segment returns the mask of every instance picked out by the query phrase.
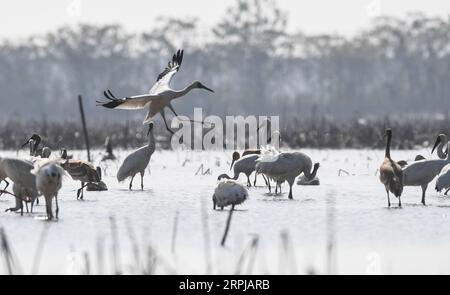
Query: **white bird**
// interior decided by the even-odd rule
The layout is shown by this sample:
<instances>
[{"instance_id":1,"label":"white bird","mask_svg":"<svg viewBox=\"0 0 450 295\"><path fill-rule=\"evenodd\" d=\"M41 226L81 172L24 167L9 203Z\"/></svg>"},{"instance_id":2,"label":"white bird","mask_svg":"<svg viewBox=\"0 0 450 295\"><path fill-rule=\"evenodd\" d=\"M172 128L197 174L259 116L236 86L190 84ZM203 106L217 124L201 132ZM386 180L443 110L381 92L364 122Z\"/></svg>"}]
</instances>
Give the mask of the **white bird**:
<instances>
[{"instance_id":1,"label":"white bird","mask_svg":"<svg viewBox=\"0 0 450 295\"><path fill-rule=\"evenodd\" d=\"M251 186L250 178L249 178L251 174L255 171L257 160L260 156L256 154L250 154L239 159L239 156L234 164L235 157L233 157L233 161L231 165L233 166L234 175L235 176L231 177L226 174L223 174L219 175L218 180L220 180L224 178L229 179L237 180L240 174L243 173L247 176L247 186ZM256 181L256 173L255 175L255 183Z\"/></svg>"},{"instance_id":2,"label":"white bird","mask_svg":"<svg viewBox=\"0 0 450 295\"><path fill-rule=\"evenodd\" d=\"M4 179L8 178L12 181L23 190L22 196L23 194L30 198L31 202L31 212L33 212L33 204L39 194L36 188L36 180L35 176L30 172L34 168L32 162L19 159L11 158L0 158L0 179ZM20 209L23 210L23 206L22 201L18 201L16 197L16 207L7 209L7 211L16 211Z\"/></svg>"},{"instance_id":3,"label":"white bird","mask_svg":"<svg viewBox=\"0 0 450 295\"><path fill-rule=\"evenodd\" d=\"M403 172L401 166L396 162L391 159L390 152L392 133L392 129L386 129L385 135L387 138L385 153L385 157L379 169L380 173L379 178L381 182L385 187L387 195L388 203L388 207L391 207L389 192L393 193L399 200L398 206L401 207L401 196L403 189Z\"/></svg>"},{"instance_id":4,"label":"white bird","mask_svg":"<svg viewBox=\"0 0 450 295\"><path fill-rule=\"evenodd\" d=\"M58 219L59 209L58 201L57 196L60 189L62 185L62 178L65 174L65 170L58 164L54 161L48 161L44 163L38 163L35 168L30 172L36 176L36 187L39 193L45 197L46 205L46 211L48 220L53 220L52 204L53 198L55 198L56 206L56 219Z\"/></svg>"},{"instance_id":5,"label":"white bird","mask_svg":"<svg viewBox=\"0 0 450 295\"><path fill-rule=\"evenodd\" d=\"M312 164L311 158L305 154L300 152L282 152L275 156L271 155L260 157L257 162L256 171L264 174L270 178L274 179L279 184L285 181L287 181L290 187L289 195L289 199L293 199L292 192L292 186L294 183L296 177L302 173L309 179L315 178L317 171L319 167L319 163L315 163L312 171L311 172Z\"/></svg>"},{"instance_id":6,"label":"white bird","mask_svg":"<svg viewBox=\"0 0 450 295\"><path fill-rule=\"evenodd\" d=\"M422 197L421 201L423 205L426 205L425 199L425 195L428 185L441 171L446 165L450 163L450 153L447 152L447 158L445 159L441 159L421 160L413 163L407 166L403 170L403 186L421 186L422 190ZM446 138L447 138L444 134L440 134L437 139L435 144L432 150L432 154L436 148L436 147L441 146ZM450 145L450 141L447 144L447 151Z\"/></svg>"},{"instance_id":7,"label":"white bird","mask_svg":"<svg viewBox=\"0 0 450 295\"><path fill-rule=\"evenodd\" d=\"M436 186L435 187L436 191L440 192L440 191L444 189L448 190L444 193L446 194L450 188L450 164L447 164L442 170L436 182Z\"/></svg>"},{"instance_id":8,"label":"white bird","mask_svg":"<svg viewBox=\"0 0 450 295\"><path fill-rule=\"evenodd\" d=\"M131 110L149 108L149 110L143 124L149 123L156 114L160 113L164 121L166 128L170 133L175 134L168 126L165 116L165 107L167 107L173 112L175 116L178 116L171 103L173 99L181 97L185 95L194 89L205 89L209 91L214 92L213 90L205 86L200 81L194 81L182 90L173 90L170 86L170 82L179 69L183 59L183 50L178 50L173 56L172 61L168 63L167 67L157 76L157 81L150 90L148 94L139 95L118 99L112 94L110 90L104 91L104 96L111 101L107 102L97 101L98 105L108 108L115 109L124 109Z\"/></svg>"},{"instance_id":9,"label":"white bird","mask_svg":"<svg viewBox=\"0 0 450 295\"><path fill-rule=\"evenodd\" d=\"M153 132L153 124L154 123L150 122L149 127L147 134L149 136L149 140L148 145L143 146L127 156L120 167L117 173L117 178L119 182L123 182L126 178L131 177L131 180L129 185L129 189L132 190L132 183L134 178L137 173L140 173L141 177L141 188L143 191L143 179L146 167L147 167L151 157L155 150L155 140Z\"/></svg>"},{"instance_id":10,"label":"white bird","mask_svg":"<svg viewBox=\"0 0 450 295\"><path fill-rule=\"evenodd\" d=\"M242 185L233 180L221 180L215 190L212 198L213 202L213 208L215 211L216 206L221 208L222 211L224 207L231 205L231 210L234 210L235 205L243 204L248 198L248 192L246 188Z\"/></svg>"},{"instance_id":11,"label":"white bird","mask_svg":"<svg viewBox=\"0 0 450 295\"><path fill-rule=\"evenodd\" d=\"M41 138L38 134L34 134L21 146L23 147L27 145L28 143L30 146L30 156L36 157L40 156L42 158L49 158L51 154L51 149L45 146L40 148Z\"/></svg>"}]
</instances>

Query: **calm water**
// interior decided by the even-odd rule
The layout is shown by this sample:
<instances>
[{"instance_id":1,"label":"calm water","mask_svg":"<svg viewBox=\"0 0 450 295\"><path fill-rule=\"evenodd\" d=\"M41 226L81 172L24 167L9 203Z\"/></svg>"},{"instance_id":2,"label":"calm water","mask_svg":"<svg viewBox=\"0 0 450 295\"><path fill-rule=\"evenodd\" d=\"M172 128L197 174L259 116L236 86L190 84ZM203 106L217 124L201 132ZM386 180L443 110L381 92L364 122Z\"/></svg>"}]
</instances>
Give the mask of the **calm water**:
<instances>
[{"instance_id":1,"label":"calm water","mask_svg":"<svg viewBox=\"0 0 450 295\"><path fill-rule=\"evenodd\" d=\"M348 150L304 150L314 161L322 163L318 173L321 186L294 186L294 201L287 200L288 185L284 183L282 196L269 195L262 178L258 178L258 187L249 189L250 199L233 214L231 228L225 248L219 246L229 211L213 211L211 197L219 174L229 171L231 152L185 152L155 151L144 179L144 191L140 191L140 179L136 176L134 184L135 191L128 191L128 181L119 184L114 176L127 151L119 151L119 160L100 164L104 170L104 179L110 189L105 192L85 192L84 201L76 201L76 189L80 186L67 175L60 193L60 221L44 223L41 219L45 211L43 197L34 214L5 213L4 210L15 204L11 196L0 196L0 226L5 229L23 273L30 273L38 243L45 226L48 226L38 273L82 273L86 268L84 257L86 252L91 273L111 272L113 245L118 247L118 263L124 273L138 272L137 265L146 263L149 246L158 254L156 273L200 274L206 272L208 257L211 257L211 273L234 273L240 256L253 237L259 236L254 267L250 268L250 273L306 273L312 271L316 273L380 273L387 274L410 273L450 273L450 229L449 225L450 199L433 191L434 182L428 187L427 206L420 205L421 191L419 187L406 187L402 198L403 208L397 210L397 200L392 197L393 208L388 209L384 188L375 174L383 156L383 151ZM419 152L429 159L429 150L416 151L392 151L394 159L412 159ZM111 215L117 224L118 243L113 243L111 233ZM204 172L210 168L211 174L195 175L202 163ZM16 156L16 152L1 152L0 156ZM81 152L74 152L75 158L86 156ZM242 174L238 181L246 184L246 177ZM177 219L175 243L173 239L175 219ZM282 232L287 233L288 241L283 243ZM332 251L327 251L327 244L332 244ZM94 152L94 157L100 159L99 152ZM5 270L1 259L0 272Z\"/></svg>"}]
</instances>

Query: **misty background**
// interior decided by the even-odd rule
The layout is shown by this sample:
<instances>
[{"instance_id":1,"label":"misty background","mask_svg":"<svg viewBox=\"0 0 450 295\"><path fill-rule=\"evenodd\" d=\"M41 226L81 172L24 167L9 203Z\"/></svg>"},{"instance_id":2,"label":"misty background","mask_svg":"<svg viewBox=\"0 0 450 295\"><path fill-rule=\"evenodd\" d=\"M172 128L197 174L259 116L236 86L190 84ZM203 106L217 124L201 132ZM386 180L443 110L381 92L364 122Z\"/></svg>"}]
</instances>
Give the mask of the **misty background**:
<instances>
[{"instance_id":1,"label":"misty background","mask_svg":"<svg viewBox=\"0 0 450 295\"><path fill-rule=\"evenodd\" d=\"M448 120L450 101L450 15L432 17L419 12L412 12L403 17L382 16L374 17L370 25L351 35L302 33L302 28L292 29L289 24L295 13L281 9L277 1L267 0L227 1L228 8L216 23L207 27L196 17L159 17L147 31L131 33L119 24L102 25L85 23L62 26L47 33L17 39L5 38L0 40L0 120L5 127L29 122L79 121L77 95L82 94L88 123L92 126L108 126L109 122L141 122L147 110L137 111L110 110L95 106L95 100L102 98L103 89L111 89L118 97L147 93L177 48L185 49L185 57L179 72L171 83L174 88L181 88L193 80L199 80L216 91L214 95L195 90L186 97L173 103L179 115L192 115L194 107L202 107L204 115L280 115L280 126L296 130L307 127L298 120L306 120L316 128L322 122L365 125L372 120L382 120L386 125L386 120Z\"/></svg>"}]
</instances>

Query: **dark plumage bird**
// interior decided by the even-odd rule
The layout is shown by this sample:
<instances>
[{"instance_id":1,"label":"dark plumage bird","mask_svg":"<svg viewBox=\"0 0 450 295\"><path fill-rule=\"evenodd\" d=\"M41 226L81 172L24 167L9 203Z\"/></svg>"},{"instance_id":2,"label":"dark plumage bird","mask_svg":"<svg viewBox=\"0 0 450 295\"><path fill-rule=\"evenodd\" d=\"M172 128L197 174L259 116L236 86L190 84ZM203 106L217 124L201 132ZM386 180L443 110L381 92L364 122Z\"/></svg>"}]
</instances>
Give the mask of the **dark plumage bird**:
<instances>
[{"instance_id":1,"label":"dark plumage bird","mask_svg":"<svg viewBox=\"0 0 450 295\"><path fill-rule=\"evenodd\" d=\"M388 208L391 204L390 201L389 192L395 195L399 200L399 207L401 207L401 196L403 189L403 172L401 167L398 163L391 159L390 153L390 149L392 134L392 130L387 128L385 135L387 138L385 153L385 158L383 162L380 167L380 174L379 178L381 182L385 187L387 195L388 201Z\"/></svg>"}]
</instances>

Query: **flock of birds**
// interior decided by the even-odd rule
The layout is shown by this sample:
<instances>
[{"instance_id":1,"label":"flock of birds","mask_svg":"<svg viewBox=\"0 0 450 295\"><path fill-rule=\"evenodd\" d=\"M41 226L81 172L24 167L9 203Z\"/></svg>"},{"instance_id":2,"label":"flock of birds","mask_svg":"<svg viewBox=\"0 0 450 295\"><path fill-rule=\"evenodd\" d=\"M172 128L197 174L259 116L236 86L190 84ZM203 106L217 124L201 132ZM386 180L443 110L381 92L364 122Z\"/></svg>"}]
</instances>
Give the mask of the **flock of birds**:
<instances>
[{"instance_id":1,"label":"flock of birds","mask_svg":"<svg viewBox=\"0 0 450 295\"><path fill-rule=\"evenodd\" d=\"M0 191L0 195L7 194L15 197L16 205L6 211L23 211L25 205L27 212L29 202L33 213L33 206L39 202L39 196L45 196L47 220L53 220L52 202L54 198L56 207L55 218L59 215L58 193L62 185L63 178L67 173L74 181L79 181L81 185L77 192L77 199L83 199L85 187L89 190L108 190L102 179L101 169L86 161L72 158L64 148L58 157L50 158L52 153L51 149L41 144L41 137L34 133L21 147L29 145L30 153L28 159L12 158L0 158L0 183L5 182L5 187ZM233 177L222 173L218 178L219 182L212 197L214 209L231 206L231 210L248 199L248 189L237 181L241 173L247 176L247 186L251 187L250 174L256 174L252 185L256 185L257 175L261 174L271 193L271 181L275 183L275 193L281 193L281 184L285 182L289 184L289 199L293 198L292 188L296 178L302 174L298 184L320 184L316 176L319 168L319 163L314 164L309 156L301 152L283 152L271 147L247 150L241 154L233 152L230 170L233 169ZM173 134L166 121L165 108L169 109L177 116L176 112L172 105L172 100L183 96L195 89L203 89L215 92L198 81L194 81L181 90L175 90L170 87L170 82L179 69L183 59L183 50L178 50L162 73L158 75L156 82L147 94L118 98L109 90L103 91L107 101L97 101L98 105L112 109L149 109L143 123L148 125L148 144L129 154L123 161L117 173L117 180L121 182L130 178L129 189L132 189L134 177L139 173L141 178L140 185L144 189L144 173L155 150L155 142L152 119L159 113L163 119L166 129ZM425 193L429 183L439 174L436 186L437 191L450 188L450 143L445 135L439 135L431 153L436 149L439 159L425 159L419 156L414 163L409 164L404 161L395 162L391 157L390 150L392 132L389 128L386 132L387 141L384 161L379 169L380 179L386 189L389 207L390 203L389 191L397 197L401 207L401 196L404 186L422 186L422 202L425 206ZM111 160L115 159L109 138L105 142L106 150L102 160ZM12 192L8 191L9 181L13 181ZM281 136L277 130L273 135Z\"/></svg>"},{"instance_id":2,"label":"flock of birds","mask_svg":"<svg viewBox=\"0 0 450 295\"><path fill-rule=\"evenodd\" d=\"M426 205L425 197L428 186L432 180L438 176L435 187L436 191L440 192L446 188L446 195L450 189L450 142L445 134L440 134L437 138L431 152L432 153L437 149L438 159L426 159L422 156L418 155L413 163L409 164L405 160L395 161L391 158L390 150L392 135L392 129L387 129L385 133L386 139L385 158L379 169L380 174L379 177L386 190L388 203L389 208L391 205L389 192L398 198L398 206L401 207L401 196L404 186L420 186L422 190L421 204Z\"/></svg>"}]
</instances>

